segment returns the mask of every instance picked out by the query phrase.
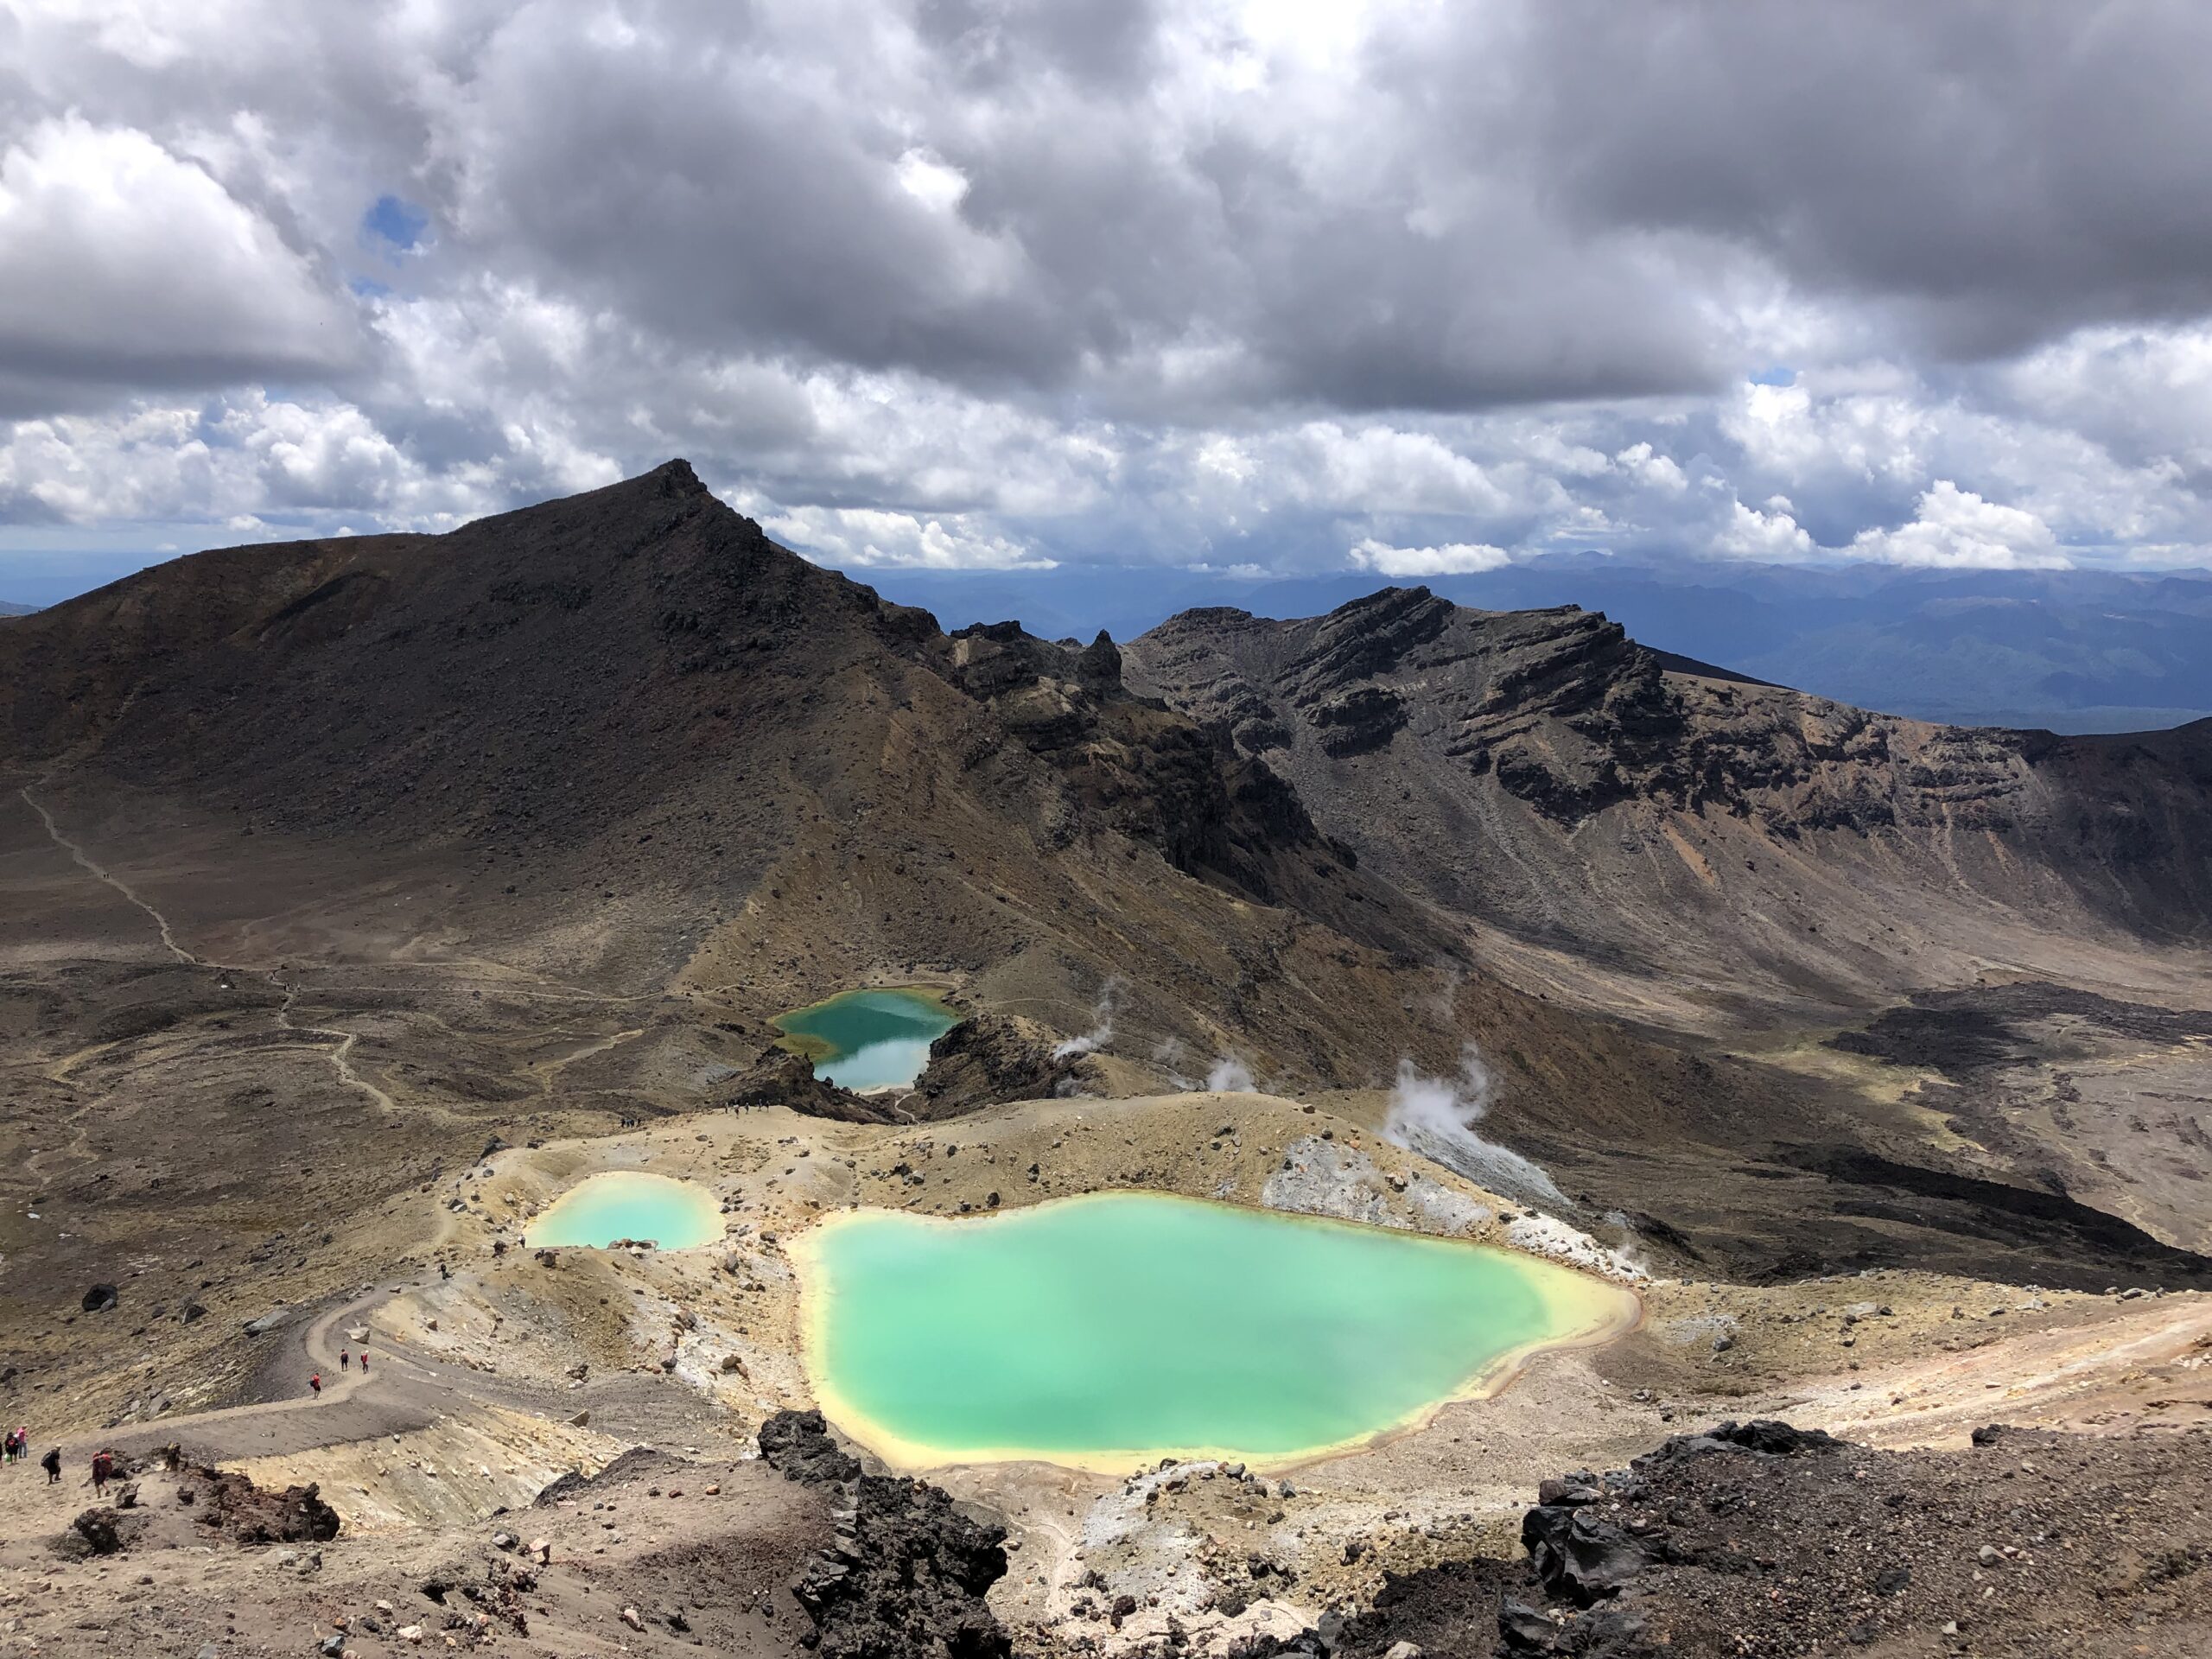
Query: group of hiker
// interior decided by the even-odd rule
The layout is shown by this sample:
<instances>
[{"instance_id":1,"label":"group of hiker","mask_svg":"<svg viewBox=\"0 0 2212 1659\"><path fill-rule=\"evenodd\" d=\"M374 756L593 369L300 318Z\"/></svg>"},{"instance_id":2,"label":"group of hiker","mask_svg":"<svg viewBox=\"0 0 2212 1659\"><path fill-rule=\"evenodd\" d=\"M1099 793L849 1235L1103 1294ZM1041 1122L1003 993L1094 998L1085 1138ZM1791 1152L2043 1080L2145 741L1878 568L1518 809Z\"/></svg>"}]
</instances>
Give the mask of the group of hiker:
<instances>
[{"instance_id":1,"label":"group of hiker","mask_svg":"<svg viewBox=\"0 0 2212 1659\"><path fill-rule=\"evenodd\" d=\"M4 1452L4 1462L10 1464L28 1460L29 1442L28 1425L7 1431L0 1440L0 1450ZM48 1484L58 1484L60 1478L61 1453L58 1447L48 1451L39 1462L47 1474Z\"/></svg>"},{"instance_id":2,"label":"group of hiker","mask_svg":"<svg viewBox=\"0 0 2212 1659\"><path fill-rule=\"evenodd\" d=\"M0 1461L10 1464L29 1459L29 1426L22 1426L0 1433ZM111 1448L103 1448L93 1455L91 1465L91 1481L97 1497L105 1494L105 1488L116 1477L117 1453ZM39 1461L50 1485L60 1483L62 1454L59 1447L49 1449ZM180 1460L177 1448L173 1446L163 1449L168 1465L174 1471ZM340 1370L350 1369L355 1357L350 1348L341 1351ZM313 1394L319 1397L323 1382L318 1371L308 1379ZM365 1348L358 1356L359 1368L364 1376L369 1371L369 1355Z\"/></svg>"},{"instance_id":3,"label":"group of hiker","mask_svg":"<svg viewBox=\"0 0 2212 1659\"><path fill-rule=\"evenodd\" d=\"M309 1385L312 1395L319 1398L322 1389L322 1377L317 1370L309 1376ZM353 1357L349 1348L341 1350L340 1367L341 1374L350 1369ZM365 1348L359 1357L359 1370L365 1375L369 1371L369 1355Z\"/></svg>"},{"instance_id":4,"label":"group of hiker","mask_svg":"<svg viewBox=\"0 0 2212 1659\"><path fill-rule=\"evenodd\" d=\"M29 1442L28 1425L7 1431L0 1439L0 1456L9 1464L28 1460ZM106 1485L114 1479L117 1455L111 1449L104 1448L92 1457L91 1467L92 1484L97 1495L104 1495ZM50 1448L39 1461L47 1476L47 1484L60 1484L62 1455L60 1447Z\"/></svg>"}]
</instances>

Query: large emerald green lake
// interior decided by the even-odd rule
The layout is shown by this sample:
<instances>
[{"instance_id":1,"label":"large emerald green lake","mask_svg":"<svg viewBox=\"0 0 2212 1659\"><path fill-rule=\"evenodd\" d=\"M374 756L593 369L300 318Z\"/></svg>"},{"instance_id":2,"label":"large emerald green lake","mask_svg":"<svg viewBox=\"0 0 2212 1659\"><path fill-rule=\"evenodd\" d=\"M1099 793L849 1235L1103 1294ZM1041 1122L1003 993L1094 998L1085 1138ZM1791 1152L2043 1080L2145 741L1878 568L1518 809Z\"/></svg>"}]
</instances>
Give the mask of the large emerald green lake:
<instances>
[{"instance_id":1,"label":"large emerald green lake","mask_svg":"<svg viewBox=\"0 0 2212 1659\"><path fill-rule=\"evenodd\" d=\"M620 1240L651 1241L662 1249L688 1249L720 1239L723 1229L719 1201L710 1190L694 1183L644 1172L618 1171L592 1175L573 1187L526 1225L526 1236L532 1245L605 1248Z\"/></svg>"},{"instance_id":2,"label":"large emerald green lake","mask_svg":"<svg viewBox=\"0 0 2212 1659\"><path fill-rule=\"evenodd\" d=\"M1027 1458L1120 1471L1160 1456L1224 1455L1266 1464L1337 1450L1420 1418L1438 1404L1497 1387L1535 1349L1602 1340L1634 1323L1637 1299L1618 1287L1529 1256L1465 1243L1147 1192L1101 1193L966 1221L860 1210L829 1218L793 1242L806 1303L806 1365L819 1403L848 1433L906 1468Z\"/></svg>"},{"instance_id":3,"label":"large emerald green lake","mask_svg":"<svg viewBox=\"0 0 2212 1659\"><path fill-rule=\"evenodd\" d=\"M959 1022L959 1016L931 992L904 988L873 988L849 992L779 1017L772 1022L782 1033L784 1046L813 1061L817 1076L854 1091L912 1084L925 1066L931 1042Z\"/></svg>"}]
</instances>

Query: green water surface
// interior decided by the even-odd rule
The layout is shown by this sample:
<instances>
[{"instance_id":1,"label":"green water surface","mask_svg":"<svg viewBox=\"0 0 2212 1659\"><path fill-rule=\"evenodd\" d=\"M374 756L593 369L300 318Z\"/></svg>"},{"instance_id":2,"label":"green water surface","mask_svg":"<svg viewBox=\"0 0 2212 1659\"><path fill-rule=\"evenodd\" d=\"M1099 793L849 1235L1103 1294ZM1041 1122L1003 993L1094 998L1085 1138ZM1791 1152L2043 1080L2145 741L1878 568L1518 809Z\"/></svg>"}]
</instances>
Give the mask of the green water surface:
<instances>
[{"instance_id":1,"label":"green water surface","mask_svg":"<svg viewBox=\"0 0 2212 1659\"><path fill-rule=\"evenodd\" d=\"M799 1241L810 1317L807 1360L818 1397L851 1433L910 1465L1022 1456L1120 1468L1147 1457L1214 1453L1275 1460L1365 1439L1456 1395L1532 1345L1586 1338L1628 1324L1636 1304L1617 1287L1515 1253L1447 1240L1147 1193L1113 1192L961 1223L866 1211L824 1223Z\"/></svg>"},{"instance_id":2,"label":"green water surface","mask_svg":"<svg viewBox=\"0 0 2212 1659\"><path fill-rule=\"evenodd\" d=\"M563 1194L555 1204L528 1224L525 1236L531 1245L604 1248L620 1239L651 1240L663 1249L685 1249L718 1240L723 1232L719 1201L712 1192L694 1183L642 1172L620 1171L592 1175Z\"/></svg>"},{"instance_id":3,"label":"green water surface","mask_svg":"<svg viewBox=\"0 0 2212 1659\"><path fill-rule=\"evenodd\" d=\"M785 1046L813 1060L817 1076L853 1090L911 1085L926 1065L931 1043L959 1022L958 1016L931 993L902 988L853 990L779 1017L773 1022L785 1035Z\"/></svg>"}]
</instances>

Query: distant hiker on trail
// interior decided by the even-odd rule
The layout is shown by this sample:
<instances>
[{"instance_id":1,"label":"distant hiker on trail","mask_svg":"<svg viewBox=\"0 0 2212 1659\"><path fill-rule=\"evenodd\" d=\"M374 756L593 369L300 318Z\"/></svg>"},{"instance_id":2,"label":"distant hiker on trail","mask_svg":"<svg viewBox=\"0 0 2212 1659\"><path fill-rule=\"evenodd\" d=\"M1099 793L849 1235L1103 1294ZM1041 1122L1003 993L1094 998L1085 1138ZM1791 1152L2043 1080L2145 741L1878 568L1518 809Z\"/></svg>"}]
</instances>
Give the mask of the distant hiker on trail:
<instances>
[{"instance_id":1,"label":"distant hiker on trail","mask_svg":"<svg viewBox=\"0 0 2212 1659\"><path fill-rule=\"evenodd\" d=\"M321 1388L321 1379L318 1371L310 1376L310 1387L315 1395L319 1396Z\"/></svg>"},{"instance_id":2,"label":"distant hiker on trail","mask_svg":"<svg viewBox=\"0 0 2212 1659\"><path fill-rule=\"evenodd\" d=\"M350 1348L341 1348L340 1367L341 1372L350 1369L351 1355Z\"/></svg>"},{"instance_id":3,"label":"distant hiker on trail","mask_svg":"<svg viewBox=\"0 0 2212 1659\"><path fill-rule=\"evenodd\" d=\"M92 1457L91 1469L92 1481L96 1497L104 1496L106 1484L113 1478L115 1453L110 1449L104 1448Z\"/></svg>"},{"instance_id":4,"label":"distant hiker on trail","mask_svg":"<svg viewBox=\"0 0 2212 1659\"><path fill-rule=\"evenodd\" d=\"M57 1484L60 1481L61 1455L60 1449L56 1447L49 1451L41 1460L41 1465L48 1475L48 1484Z\"/></svg>"}]
</instances>

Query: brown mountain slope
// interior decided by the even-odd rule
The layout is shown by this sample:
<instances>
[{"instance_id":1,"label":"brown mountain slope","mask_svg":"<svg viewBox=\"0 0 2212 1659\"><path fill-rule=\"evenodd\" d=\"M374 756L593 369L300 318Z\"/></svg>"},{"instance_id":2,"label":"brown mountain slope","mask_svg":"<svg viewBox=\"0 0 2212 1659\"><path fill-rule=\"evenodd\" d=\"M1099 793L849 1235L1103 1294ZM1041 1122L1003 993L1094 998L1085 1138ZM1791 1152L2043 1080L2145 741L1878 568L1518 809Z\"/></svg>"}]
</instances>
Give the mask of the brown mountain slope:
<instances>
[{"instance_id":1,"label":"brown mountain slope","mask_svg":"<svg viewBox=\"0 0 2212 1659\"><path fill-rule=\"evenodd\" d=\"M1387 589L1321 618L1279 623L1222 609L1180 614L1126 648L1130 682L1199 718L1229 724L1238 748L1293 782L1320 824L1398 884L1538 950L1557 950L1605 970L1600 995L1641 978L1694 1023L1696 1009L1859 1007L1916 987L1968 982L1995 963L2070 972L2155 947L2199 961L2212 936L2212 723L2127 739L1929 727L1777 688L1674 672L1601 616L1574 610L1484 613L1414 589Z\"/></svg>"},{"instance_id":2,"label":"brown mountain slope","mask_svg":"<svg viewBox=\"0 0 2212 1659\"><path fill-rule=\"evenodd\" d=\"M2120 739L1948 728L1861 711L1786 690L1673 671L1602 617L1572 609L1504 613L1464 610L1418 589L1388 589L1319 619L1276 622L1221 609L1181 614L1125 648L1128 679L1198 718L1227 725L1239 750L1292 783L1321 827L1398 885L1478 924L1477 957L1520 987L1648 1020L1858 1089L1872 1122L1894 1107L1921 1115L1921 1134L1895 1156L2086 1199L2196 1248L2212 1241L2212 1204L2203 1197L2202 1122L2212 1118L2212 1077L2196 1010L2212 1005L2212 725ZM1941 1001L1920 1027L1960 1037L1993 1028L1998 1052L1903 1053L1885 1041L1818 1045L1878 1008L1929 995ZM1785 1153L1838 1168L1830 1153Z\"/></svg>"}]
</instances>

